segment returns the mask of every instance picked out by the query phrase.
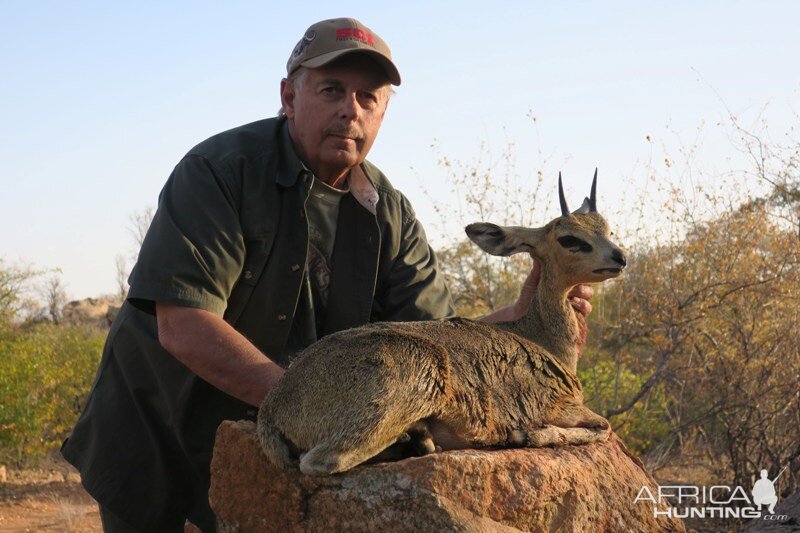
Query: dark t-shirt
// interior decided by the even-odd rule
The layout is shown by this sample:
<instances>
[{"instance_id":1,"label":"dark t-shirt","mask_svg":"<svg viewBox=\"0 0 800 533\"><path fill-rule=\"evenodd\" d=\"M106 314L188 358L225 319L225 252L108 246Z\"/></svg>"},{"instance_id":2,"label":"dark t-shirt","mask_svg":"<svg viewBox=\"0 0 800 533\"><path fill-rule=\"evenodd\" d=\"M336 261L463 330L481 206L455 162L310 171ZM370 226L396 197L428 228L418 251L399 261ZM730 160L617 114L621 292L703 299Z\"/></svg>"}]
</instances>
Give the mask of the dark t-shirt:
<instances>
[{"instance_id":1,"label":"dark t-shirt","mask_svg":"<svg viewBox=\"0 0 800 533\"><path fill-rule=\"evenodd\" d=\"M348 193L349 189L340 190L330 186L315 177L305 206L308 224L309 246L301 290L292 326L284 353L284 359L292 360L299 352L319 339L323 330L330 286L332 254L334 249L339 206L342 199Z\"/></svg>"}]
</instances>

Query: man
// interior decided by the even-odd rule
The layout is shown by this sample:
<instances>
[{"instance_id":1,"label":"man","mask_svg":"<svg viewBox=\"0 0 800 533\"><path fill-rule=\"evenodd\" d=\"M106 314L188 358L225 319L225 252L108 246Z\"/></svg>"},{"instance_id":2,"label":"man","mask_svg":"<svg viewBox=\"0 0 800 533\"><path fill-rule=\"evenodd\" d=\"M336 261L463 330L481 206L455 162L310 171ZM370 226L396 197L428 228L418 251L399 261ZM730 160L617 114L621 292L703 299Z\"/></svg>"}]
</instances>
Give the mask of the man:
<instances>
[{"instance_id":1,"label":"man","mask_svg":"<svg viewBox=\"0 0 800 533\"><path fill-rule=\"evenodd\" d=\"M208 505L209 469L215 429L223 419L254 419L257 407L298 351L326 334L374 321L435 319L453 315L452 303L423 231L408 202L366 158L379 129L391 94L390 84L399 85L400 77L384 41L355 19L333 19L312 25L292 52L281 88L282 116L249 124L214 136L191 150L177 165L161 193L157 211L131 276L128 298L112 326L96 380L83 413L63 449L64 456L81 471L84 486L100 505L104 528L109 531L181 530L186 518L206 531L214 530L214 517ZM520 316L535 289L537 274L534 270L517 304L492 314L488 320L508 320ZM574 305L588 313L588 302L580 299Z\"/></svg>"},{"instance_id":2,"label":"man","mask_svg":"<svg viewBox=\"0 0 800 533\"><path fill-rule=\"evenodd\" d=\"M773 480L768 479L768 472L765 468L760 471L760 479L756 481L751 492L753 498L753 502L760 512L762 505L767 505L770 514L774 514L774 509L777 502L777 497L774 483L777 477Z\"/></svg>"}]
</instances>

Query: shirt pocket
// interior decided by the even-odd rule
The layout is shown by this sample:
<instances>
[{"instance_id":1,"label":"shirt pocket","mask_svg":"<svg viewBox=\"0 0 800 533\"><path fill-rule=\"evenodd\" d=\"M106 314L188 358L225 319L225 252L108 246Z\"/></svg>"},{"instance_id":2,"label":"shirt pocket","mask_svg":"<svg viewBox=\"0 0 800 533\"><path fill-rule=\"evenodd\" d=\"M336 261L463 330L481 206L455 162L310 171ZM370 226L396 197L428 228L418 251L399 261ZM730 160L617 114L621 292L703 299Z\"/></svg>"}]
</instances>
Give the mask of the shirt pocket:
<instances>
[{"instance_id":1,"label":"shirt pocket","mask_svg":"<svg viewBox=\"0 0 800 533\"><path fill-rule=\"evenodd\" d=\"M246 255L241 273L230 295L224 317L227 322L233 326L237 323L263 273L270 254L274 238L274 232L269 232L265 235L253 238L245 237L245 243Z\"/></svg>"}]
</instances>

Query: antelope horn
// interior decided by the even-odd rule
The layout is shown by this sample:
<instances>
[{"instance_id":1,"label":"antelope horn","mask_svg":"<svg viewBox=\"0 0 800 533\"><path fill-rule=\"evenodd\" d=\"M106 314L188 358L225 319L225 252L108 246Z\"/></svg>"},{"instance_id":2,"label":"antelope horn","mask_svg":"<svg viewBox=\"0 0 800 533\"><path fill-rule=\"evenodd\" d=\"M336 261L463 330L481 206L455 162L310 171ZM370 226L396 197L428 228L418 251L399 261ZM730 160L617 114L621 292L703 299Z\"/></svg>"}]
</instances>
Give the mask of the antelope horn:
<instances>
[{"instance_id":1,"label":"antelope horn","mask_svg":"<svg viewBox=\"0 0 800 533\"><path fill-rule=\"evenodd\" d=\"M589 201L589 212L597 212L596 201L597 169L596 167L593 180L591 190Z\"/></svg>"},{"instance_id":2,"label":"antelope horn","mask_svg":"<svg viewBox=\"0 0 800 533\"><path fill-rule=\"evenodd\" d=\"M560 205L562 213L562 216L568 217L570 216L570 212L568 208L564 193L562 182L561 172L559 172L559 197Z\"/></svg>"}]
</instances>

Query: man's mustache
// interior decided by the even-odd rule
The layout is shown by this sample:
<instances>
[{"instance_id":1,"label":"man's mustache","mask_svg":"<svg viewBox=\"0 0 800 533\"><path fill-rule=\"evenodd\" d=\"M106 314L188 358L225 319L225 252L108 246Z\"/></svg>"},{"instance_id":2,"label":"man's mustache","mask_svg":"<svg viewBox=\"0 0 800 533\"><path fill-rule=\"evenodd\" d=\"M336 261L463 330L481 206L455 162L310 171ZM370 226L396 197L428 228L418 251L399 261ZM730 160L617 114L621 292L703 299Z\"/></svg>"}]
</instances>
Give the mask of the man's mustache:
<instances>
[{"instance_id":1,"label":"man's mustache","mask_svg":"<svg viewBox=\"0 0 800 533\"><path fill-rule=\"evenodd\" d=\"M351 138L356 140L360 140L363 136L361 132L355 127L351 125L333 124L324 129L324 135L334 135Z\"/></svg>"}]
</instances>

